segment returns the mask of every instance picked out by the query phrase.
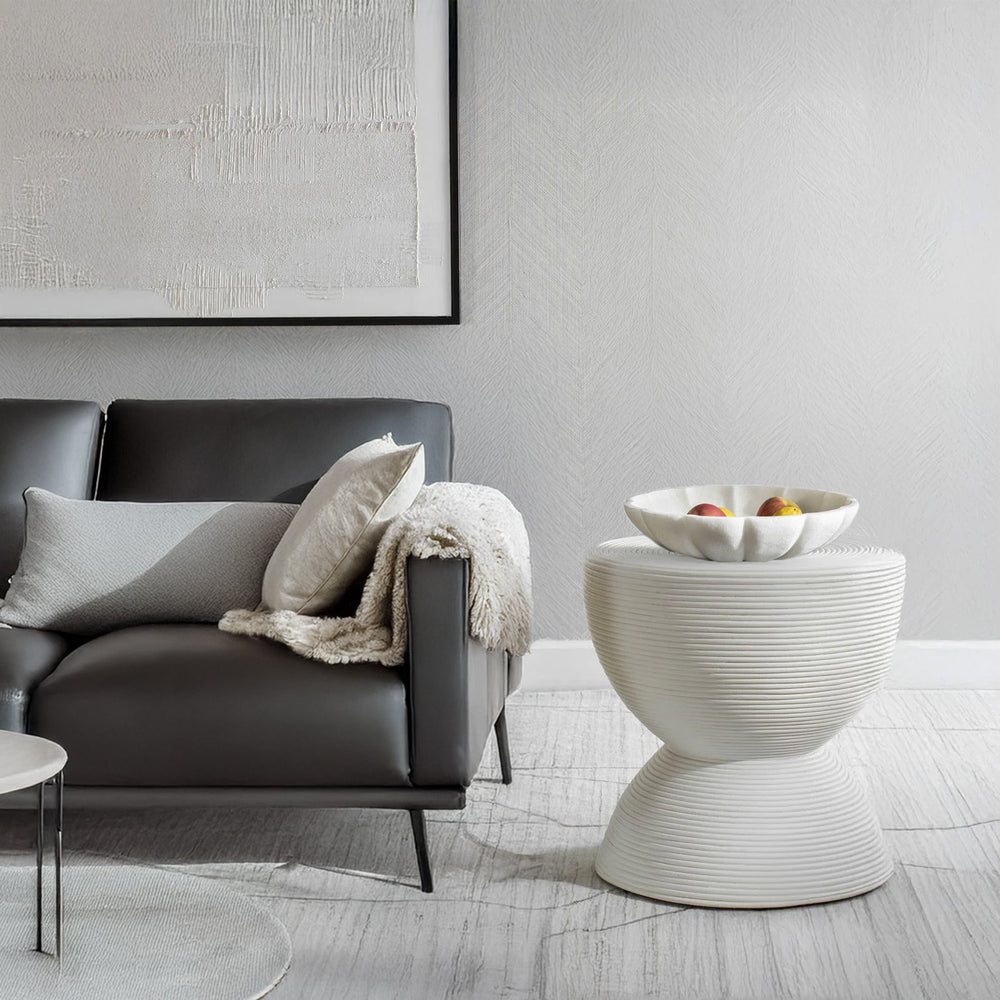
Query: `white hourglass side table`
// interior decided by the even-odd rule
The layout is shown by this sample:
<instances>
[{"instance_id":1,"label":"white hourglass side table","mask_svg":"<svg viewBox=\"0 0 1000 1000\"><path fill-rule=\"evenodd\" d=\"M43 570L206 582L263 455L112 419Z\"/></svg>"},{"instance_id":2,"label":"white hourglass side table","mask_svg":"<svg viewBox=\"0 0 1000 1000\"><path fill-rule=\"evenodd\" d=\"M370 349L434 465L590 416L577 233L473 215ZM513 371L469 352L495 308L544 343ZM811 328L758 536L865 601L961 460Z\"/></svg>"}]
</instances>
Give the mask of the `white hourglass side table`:
<instances>
[{"instance_id":1,"label":"white hourglass side table","mask_svg":"<svg viewBox=\"0 0 1000 1000\"><path fill-rule=\"evenodd\" d=\"M61 958L62 934L62 842L63 772L67 759L67 753L61 746L47 739L21 733L0 730L0 795L38 785L36 843L36 951L42 951L42 869L44 841L45 787L50 781L55 785L54 822L55 912L55 957Z\"/></svg>"},{"instance_id":2,"label":"white hourglass side table","mask_svg":"<svg viewBox=\"0 0 1000 1000\"><path fill-rule=\"evenodd\" d=\"M902 606L906 560L897 552L880 548L836 544L802 555L769 562L715 562L677 555L640 536L604 542L590 554L585 567L585 598L589 625L602 666L628 709L664 743L631 782L619 801L597 855L596 868L603 880L637 894L689 905L738 908L782 907L830 901L869 892L893 874L880 827L865 789L828 743L858 712L890 668Z\"/></svg>"}]
</instances>

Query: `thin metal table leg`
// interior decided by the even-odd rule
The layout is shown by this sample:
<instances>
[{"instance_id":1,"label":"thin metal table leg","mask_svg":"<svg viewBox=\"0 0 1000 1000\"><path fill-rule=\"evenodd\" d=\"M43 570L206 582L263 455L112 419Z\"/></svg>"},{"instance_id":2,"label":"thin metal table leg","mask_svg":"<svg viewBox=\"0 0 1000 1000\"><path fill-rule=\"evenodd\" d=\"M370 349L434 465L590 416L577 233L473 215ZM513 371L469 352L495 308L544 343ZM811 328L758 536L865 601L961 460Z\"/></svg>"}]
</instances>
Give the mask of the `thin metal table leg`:
<instances>
[{"instance_id":1,"label":"thin metal table leg","mask_svg":"<svg viewBox=\"0 0 1000 1000\"><path fill-rule=\"evenodd\" d=\"M38 787L37 823L36 834L36 951L42 952L42 896L43 892L42 877L44 830L45 782L41 782Z\"/></svg>"},{"instance_id":2,"label":"thin metal table leg","mask_svg":"<svg viewBox=\"0 0 1000 1000\"><path fill-rule=\"evenodd\" d=\"M63 817L63 773L61 770L55 778L56 791L55 812L55 877L56 935L55 954L61 961L63 911L62 882L62 839Z\"/></svg>"}]
</instances>

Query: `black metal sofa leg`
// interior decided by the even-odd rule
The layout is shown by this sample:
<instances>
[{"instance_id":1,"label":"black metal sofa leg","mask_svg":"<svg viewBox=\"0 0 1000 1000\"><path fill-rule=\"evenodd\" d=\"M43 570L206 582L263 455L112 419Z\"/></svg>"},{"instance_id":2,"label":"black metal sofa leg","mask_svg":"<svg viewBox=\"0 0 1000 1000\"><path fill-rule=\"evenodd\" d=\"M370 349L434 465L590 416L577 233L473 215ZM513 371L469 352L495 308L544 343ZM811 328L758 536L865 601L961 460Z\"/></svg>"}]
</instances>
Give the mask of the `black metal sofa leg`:
<instances>
[{"instance_id":1,"label":"black metal sofa leg","mask_svg":"<svg viewBox=\"0 0 1000 1000\"><path fill-rule=\"evenodd\" d=\"M422 809L409 809L409 813L416 851L422 891L429 893L434 891L427 842L425 818ZM502 709L496 720L494 727L500 760L502 782L508 785L512 783L512 774L509 744L505 713Z\"/></svg>"},{"instance_id":2,"label":"black metal sofa leg","mask_svg":"<svg viewBox=\"0 0 1000 1000\"><path fill-rule=\"evenodd\" d=\"M501 709L494 726L499 754L502 778L502 782L507 785L512 784L512 775L508 734L504 709Z\"/></svg>"},{"instance_id":3,"label":"black metal sofa leg","mask_svg":"<svg viewBox=\"0 0 1000 1000\"><path fill-rule=\"evenodd\" d=\"M422 891L428 893L433 892L433 885L427 843L424 814L422 809L410 809L409 813L416 851Z\"/></svg>"}]
</instances>

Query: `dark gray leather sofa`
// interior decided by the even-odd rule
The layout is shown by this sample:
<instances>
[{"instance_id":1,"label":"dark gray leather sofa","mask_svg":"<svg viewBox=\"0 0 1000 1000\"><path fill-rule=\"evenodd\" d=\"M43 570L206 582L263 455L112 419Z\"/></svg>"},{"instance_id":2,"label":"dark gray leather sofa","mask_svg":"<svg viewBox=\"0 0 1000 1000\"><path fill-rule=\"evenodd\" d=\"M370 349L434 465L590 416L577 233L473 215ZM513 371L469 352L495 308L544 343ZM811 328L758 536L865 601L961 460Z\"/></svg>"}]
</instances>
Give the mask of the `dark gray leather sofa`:
<instances>
[{"instance_id":1,"label":"dark gray leather sofa","mask_svg":"<svg viewBox=\"0 0 1000 1000\"><path fill-rule=\"evenodd\" d=\"M519 683L520 661L500 651L488 651L468 634L468 563L464 560L409 560L409 650L404 666L393 669L374 664L332 666L302 658L277 643L220 632L213 624L160 624L130 627L87 639L30 629L0 628L0 728L25 731L55 740L67 750L66 805L110 806L259 805L379 807L410 811L423 889L431 891L423 809L461 809L492 729L497 735L504 782L511 780L504 716L505 698ZM95 402L0 399L0 575L3 593L23 543L23 490L33 484L68 497L134 501L235 500L299 502L335 460L362 442L391 432L398 443L424 442L427 482L451 479L453 451L451 413L445 405L407 399L115 400L104 413Z\"/></svg>"}]
</instances>

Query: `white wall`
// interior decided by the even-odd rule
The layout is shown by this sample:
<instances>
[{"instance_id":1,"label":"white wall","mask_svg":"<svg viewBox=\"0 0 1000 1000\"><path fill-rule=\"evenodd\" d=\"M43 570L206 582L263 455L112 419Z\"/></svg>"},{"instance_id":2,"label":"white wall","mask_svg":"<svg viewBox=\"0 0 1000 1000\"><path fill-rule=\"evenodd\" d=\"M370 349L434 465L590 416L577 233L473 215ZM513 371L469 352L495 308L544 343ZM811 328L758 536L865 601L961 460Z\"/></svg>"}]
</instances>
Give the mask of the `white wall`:
<instances>
[{"instance_id":1,"label":"white wall","mask_svg":"<svg viewBox=\"0 0 1000 1000\"><path fill-rule=\"evenodd\" d=\"M438 328L0 329L0 395L110 397L398 394L449 401L456 413L459 477L498 485L522 507L533 539L539 638L585 637L580 578L584 552L602 538L632 533L620 504L629 494L672 484L720 481L790 482L851 492L861 499L861 514L847 538L888 544L908 554L910 566L903 635L914 639L1000 638L999 464L994 443L1000 427L1000 4L977 2L724 2L716 0L460 0L460 46L463 324Z\"/></svg>"}]
</instances>

